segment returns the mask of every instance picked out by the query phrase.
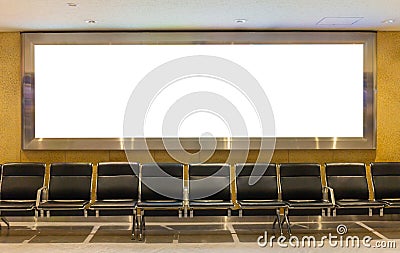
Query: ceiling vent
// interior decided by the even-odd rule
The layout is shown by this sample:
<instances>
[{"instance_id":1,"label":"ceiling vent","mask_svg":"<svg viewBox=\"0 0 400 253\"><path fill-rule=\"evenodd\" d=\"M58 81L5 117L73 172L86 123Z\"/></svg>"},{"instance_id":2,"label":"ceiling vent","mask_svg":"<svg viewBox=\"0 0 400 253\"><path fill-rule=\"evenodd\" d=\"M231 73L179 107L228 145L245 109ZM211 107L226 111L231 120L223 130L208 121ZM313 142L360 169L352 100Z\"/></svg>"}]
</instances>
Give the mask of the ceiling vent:
<instances>
[{"instance_id":1,"label":"ceiling vent","mask_svg":"<svg viewBox=\"0 0 400 253\"><path fill-rule=\"evenodd\" d=\"M318 20L317 25L337 26L344 26L353 25L362 19L364 18L362 17L323 17L319 22Z\"/></svg>"}]
</instances>

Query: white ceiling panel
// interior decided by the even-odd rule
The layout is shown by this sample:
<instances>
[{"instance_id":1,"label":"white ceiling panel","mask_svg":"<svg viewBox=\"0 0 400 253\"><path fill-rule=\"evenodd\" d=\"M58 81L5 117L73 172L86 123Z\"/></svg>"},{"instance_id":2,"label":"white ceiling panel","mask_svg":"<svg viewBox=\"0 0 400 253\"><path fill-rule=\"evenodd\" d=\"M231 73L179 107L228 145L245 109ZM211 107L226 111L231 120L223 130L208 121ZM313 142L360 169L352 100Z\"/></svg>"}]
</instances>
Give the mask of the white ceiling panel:
<instances>
[{"instance_id":1,"label":"white ceiling panel","mask_svg":"<svg viewBox=\"0 0 400 253\"><path fill-rule=\"evenodd\" d=\"M0 0L0 31L102 31L169 30L355 30L400 31L400 0L239 0L222 0L218 1L204 0L61 0ZM235 19L244 19L248 22L236 23ZM95 20L94 24L87 23L88 20ZM68 2L77 5L69 6ZM355 17L356 21L352 22Z\"/></svg>"}]
</instances>

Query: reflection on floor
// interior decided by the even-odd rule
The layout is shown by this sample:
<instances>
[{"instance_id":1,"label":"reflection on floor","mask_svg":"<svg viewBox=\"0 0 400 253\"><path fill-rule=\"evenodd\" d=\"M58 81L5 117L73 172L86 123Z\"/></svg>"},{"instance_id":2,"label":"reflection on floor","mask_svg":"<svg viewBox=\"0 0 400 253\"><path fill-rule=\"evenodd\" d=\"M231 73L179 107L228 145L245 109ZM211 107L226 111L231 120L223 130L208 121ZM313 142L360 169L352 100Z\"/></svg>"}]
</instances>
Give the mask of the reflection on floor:
<instances>
[{"instance_id":1,"label":"reflection on floor","mask_svg":"<svg viewBox=\"0 0 400 253\"><path fill-rule=\"evenodd\" d=\"M8 229L3 225L1 230L0 243L0 252L24 252L25 246L32 252L48 249L49 245L56 251L85 252L89 249L99 252L121 252L131 249L153 250L160 249L173 252L186 249L186 245L190 245L190 251L221 251L220 247L230 248L228 252L255 251L265 252L266 249L259 246L256 241L264 242L265 235L275 243L265 246L272 248L277 252L283 249L277 242L280 235L277 229L272 228L272 219L234 217L230 218L204 217L187 218L148 218L146 224L145 237L144 241L131 240L130 231L131 227L129 218L111 217L97 219L93 218L85 218L64 219L60 216L48 219L44 218L37 221L24 220L20 218L10 219L12 228ZM361 240L368 235L375 246L377 241L392 242L384 252L395 252L396 248L400 248L400 216L392 215L383 217L365 217L361 216L329 217L320 218L316 217L300 217L292 219L292 235L302 240L311 236L315 238L317 246L310 246L317 249L319 245L334 250L339 246L323 245L323 241L328 244L327 238L330 234L338 238L357 237ZM284 226L285 237L288 239L284 242L296 251L296 247L289 243L290 236ZM343 231L339 231L338 225L342 225ZM364 253L365 249L358 249ZM275 235L275 239L270 238Z\"/></svg>"}]
</instances>

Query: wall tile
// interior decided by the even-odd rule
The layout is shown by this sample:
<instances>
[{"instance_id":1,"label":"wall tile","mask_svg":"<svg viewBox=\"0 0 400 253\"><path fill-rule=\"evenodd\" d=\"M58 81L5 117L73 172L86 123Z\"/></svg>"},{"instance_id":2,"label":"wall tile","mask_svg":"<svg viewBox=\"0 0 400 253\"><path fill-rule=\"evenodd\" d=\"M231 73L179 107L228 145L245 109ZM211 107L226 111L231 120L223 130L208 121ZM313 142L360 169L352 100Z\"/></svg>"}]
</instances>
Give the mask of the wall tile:
<instances>
[{"instance_id":1,"label":"wall tile","mask_svg":"<svg viewBox=\"0 0 400 253\"><path fill-rule=\"evenodd\" d=\"M9 162L16 162L20 161L21 137L21 92L20 71L21 67L20 44L20 37L19 33L0 33L0 163Z\"/></svg>"},{"instance_id":2,"label":"wall tile","mask_svg":"<svg viewBox=\"0 0 400 253\"><path fill-rule=\"evenodd\" d=\"M374 161L375 161L376 151L374 150L334 150L333 153L333 158L332 162L361 162L368 163Z\"/></svg>"},{"instance_id":3,"label":"wall tile","mask_svg":"<svg viewBox=\"0 0 400 253\"><path fill-rule=\"evenodd\" d=\"M21 162L42 162L46 163L65 162L66 160L66 152L64 151L21 151Z\"/></svg>"},{"instance_id":4,"label":"wall tile","mask_svg":"<svg viewBox=\"0 0 400 253\"><path fill-rule=\"evenodd\" d=\"M399 87L400 81L400 32L377 32L377 39L377 124L377 151L365 150L307 151L303 150L276 150L272 158L272 162L309 162L313 161L320 162L331 161L335 162L354 161L368 162L373 161L400 161L400 150L398 143L400 143L400 119L398 115L400 111L400 91ZM83 161L97 162L102 161L126 161L124 151L21 151L21 106L20 55L21 41L19 33L0 33L0 110L1 114L0 121L0 162L27 161L36 161L41 160L45 162L66 161L70 162ZM186 159L191 162L200 162L204 160L208 162L239 162L241 155L240 151L217 151L210 158L203 154L192 156ZM150 162L154 159L161 162L174 161L165 151L152 151L150 156L143 151L134 151L134 156L140 162ZM251 152L246 160L251 163L256 160L258 152ZM261 152L261 160L267 160L268 156Z\"/></svg>"},{"instance_id":5,"label":"wall tile","mask_svg":"<svg viewBox=\"0 0 400 253\"><path fill-rule=\"evenodd\" d=\"M90 162L94 163L103 162L108 162L109 160L109 151L66 151L66 162Z\"/></svg>"},{"instance_id":6,"label":"wall tile","mask_svg":"<svg viewBox=\"0 0 400 253\"><path fill-rule=\"evenodd\" d=\"M314 163L322 163L333 160L333 151L331 150L290 150L289 153L289 162L292 163L301 163L305 162Z\"/></svg>"}]
</instances>

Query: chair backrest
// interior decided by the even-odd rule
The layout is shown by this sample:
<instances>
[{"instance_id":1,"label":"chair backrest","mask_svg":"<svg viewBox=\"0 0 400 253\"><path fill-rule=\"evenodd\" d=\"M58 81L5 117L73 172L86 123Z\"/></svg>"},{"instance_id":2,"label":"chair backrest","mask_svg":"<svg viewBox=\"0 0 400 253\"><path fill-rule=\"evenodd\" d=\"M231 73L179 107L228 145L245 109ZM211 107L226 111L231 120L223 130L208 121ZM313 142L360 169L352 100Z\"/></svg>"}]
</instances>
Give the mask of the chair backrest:
<instances>
[{"instance_id":1,"label":"chair backrest","mask_svg":"<svg viewBox=\"0 0 400 253\"><path fill-rule=\"evenodd\" d=\"M231 197L230 182L231 182L230 175L230 164L189 164L189 200L197 200L201 199L208 200L217 200L230 201Z\"/></svg>"},{"instance_id":2,"label":"chair backrest","mask_svg":"<svg viewBox=\"0 0 400 253\"><path fill-rule=\"evenodd\" d=\"M37 190L43 186L44 182L45 169L46 165L42 163L7 163L2 166L1 184L1 193L0 200L36 200Z\"/></svg>"},{"instance_id":3,"label":"chair backrest","mask_svg":"<svg viewBox=\"0 0 400 253\"><path fill-rule=\"evenodd\" d=\"M366 167L364 163L326 163L325 166L327 181L328 186L334 189L334 192L336 200L347 199L359 199L368 200L369 196L368 185L366 177Z\"/></svg>"},{"instance_id":4,"label":"chair backrest","mask_svg":"<svg viewBox=\"0 0 400 253\"><path fill-rule=\"evenodd\" d=\"M91 194L92 163L54 163L50 165L49 197L49 200L90 200Z\"/></svg>"},{"instance_id":5,"label":"chair backrest","mask_svg":"<svg viewBox=\"0 0 400 253\"><path fill-rule=\"evenodd\" d=\"M276 164L258 163L260 164L235 164L236 184L236 188L237 200L278 200L278 188L276 172Z\"/></svg>"},{"instance_id":6,"label":"chair backrest","mask_svg":"<svg viewBox=\"0 0 400 253\"><path fill-rule=\"evenodd\" d=\"M108 163L99 163L97 167L97 185L96 198L97 200L118 199L125 199L136 200L138 199L139 167L139 163L117 162L110 162Z\"/></svg>"},{"instance_id":7,"label":"chair backrest","mask_svg":"<svg viewBox=\"0 0 400 253\"><path fill-rule=\"evenodd\" d=\"M280 164L280 178L282 194L282 200L322 200L323 198L321 176L320 168L320 164L310 163L287 163L285 164Z\"/></svg>"},{"instance_id":8,"label":"chair backrest","mask_svg":"<svg viewBox=\"0 0 400 253\"><path fill-rule=\"evenodd\" d=\"M183 164L171 163L149 163L141 165L140 174L140 201L159 200L183 200Z\"/></svg>"},{"instance_id":9,"label":"chair backrest","mask_svg":"<svg viewBox=\"0 0 400 253\"><path fill-rule=\"evenodd\" d=\"M374 188L375 196L376 199L391 199L400 198L400 162L381 162L379 163L371 163L371 170Z\"/></svg>"}]
</instances>

